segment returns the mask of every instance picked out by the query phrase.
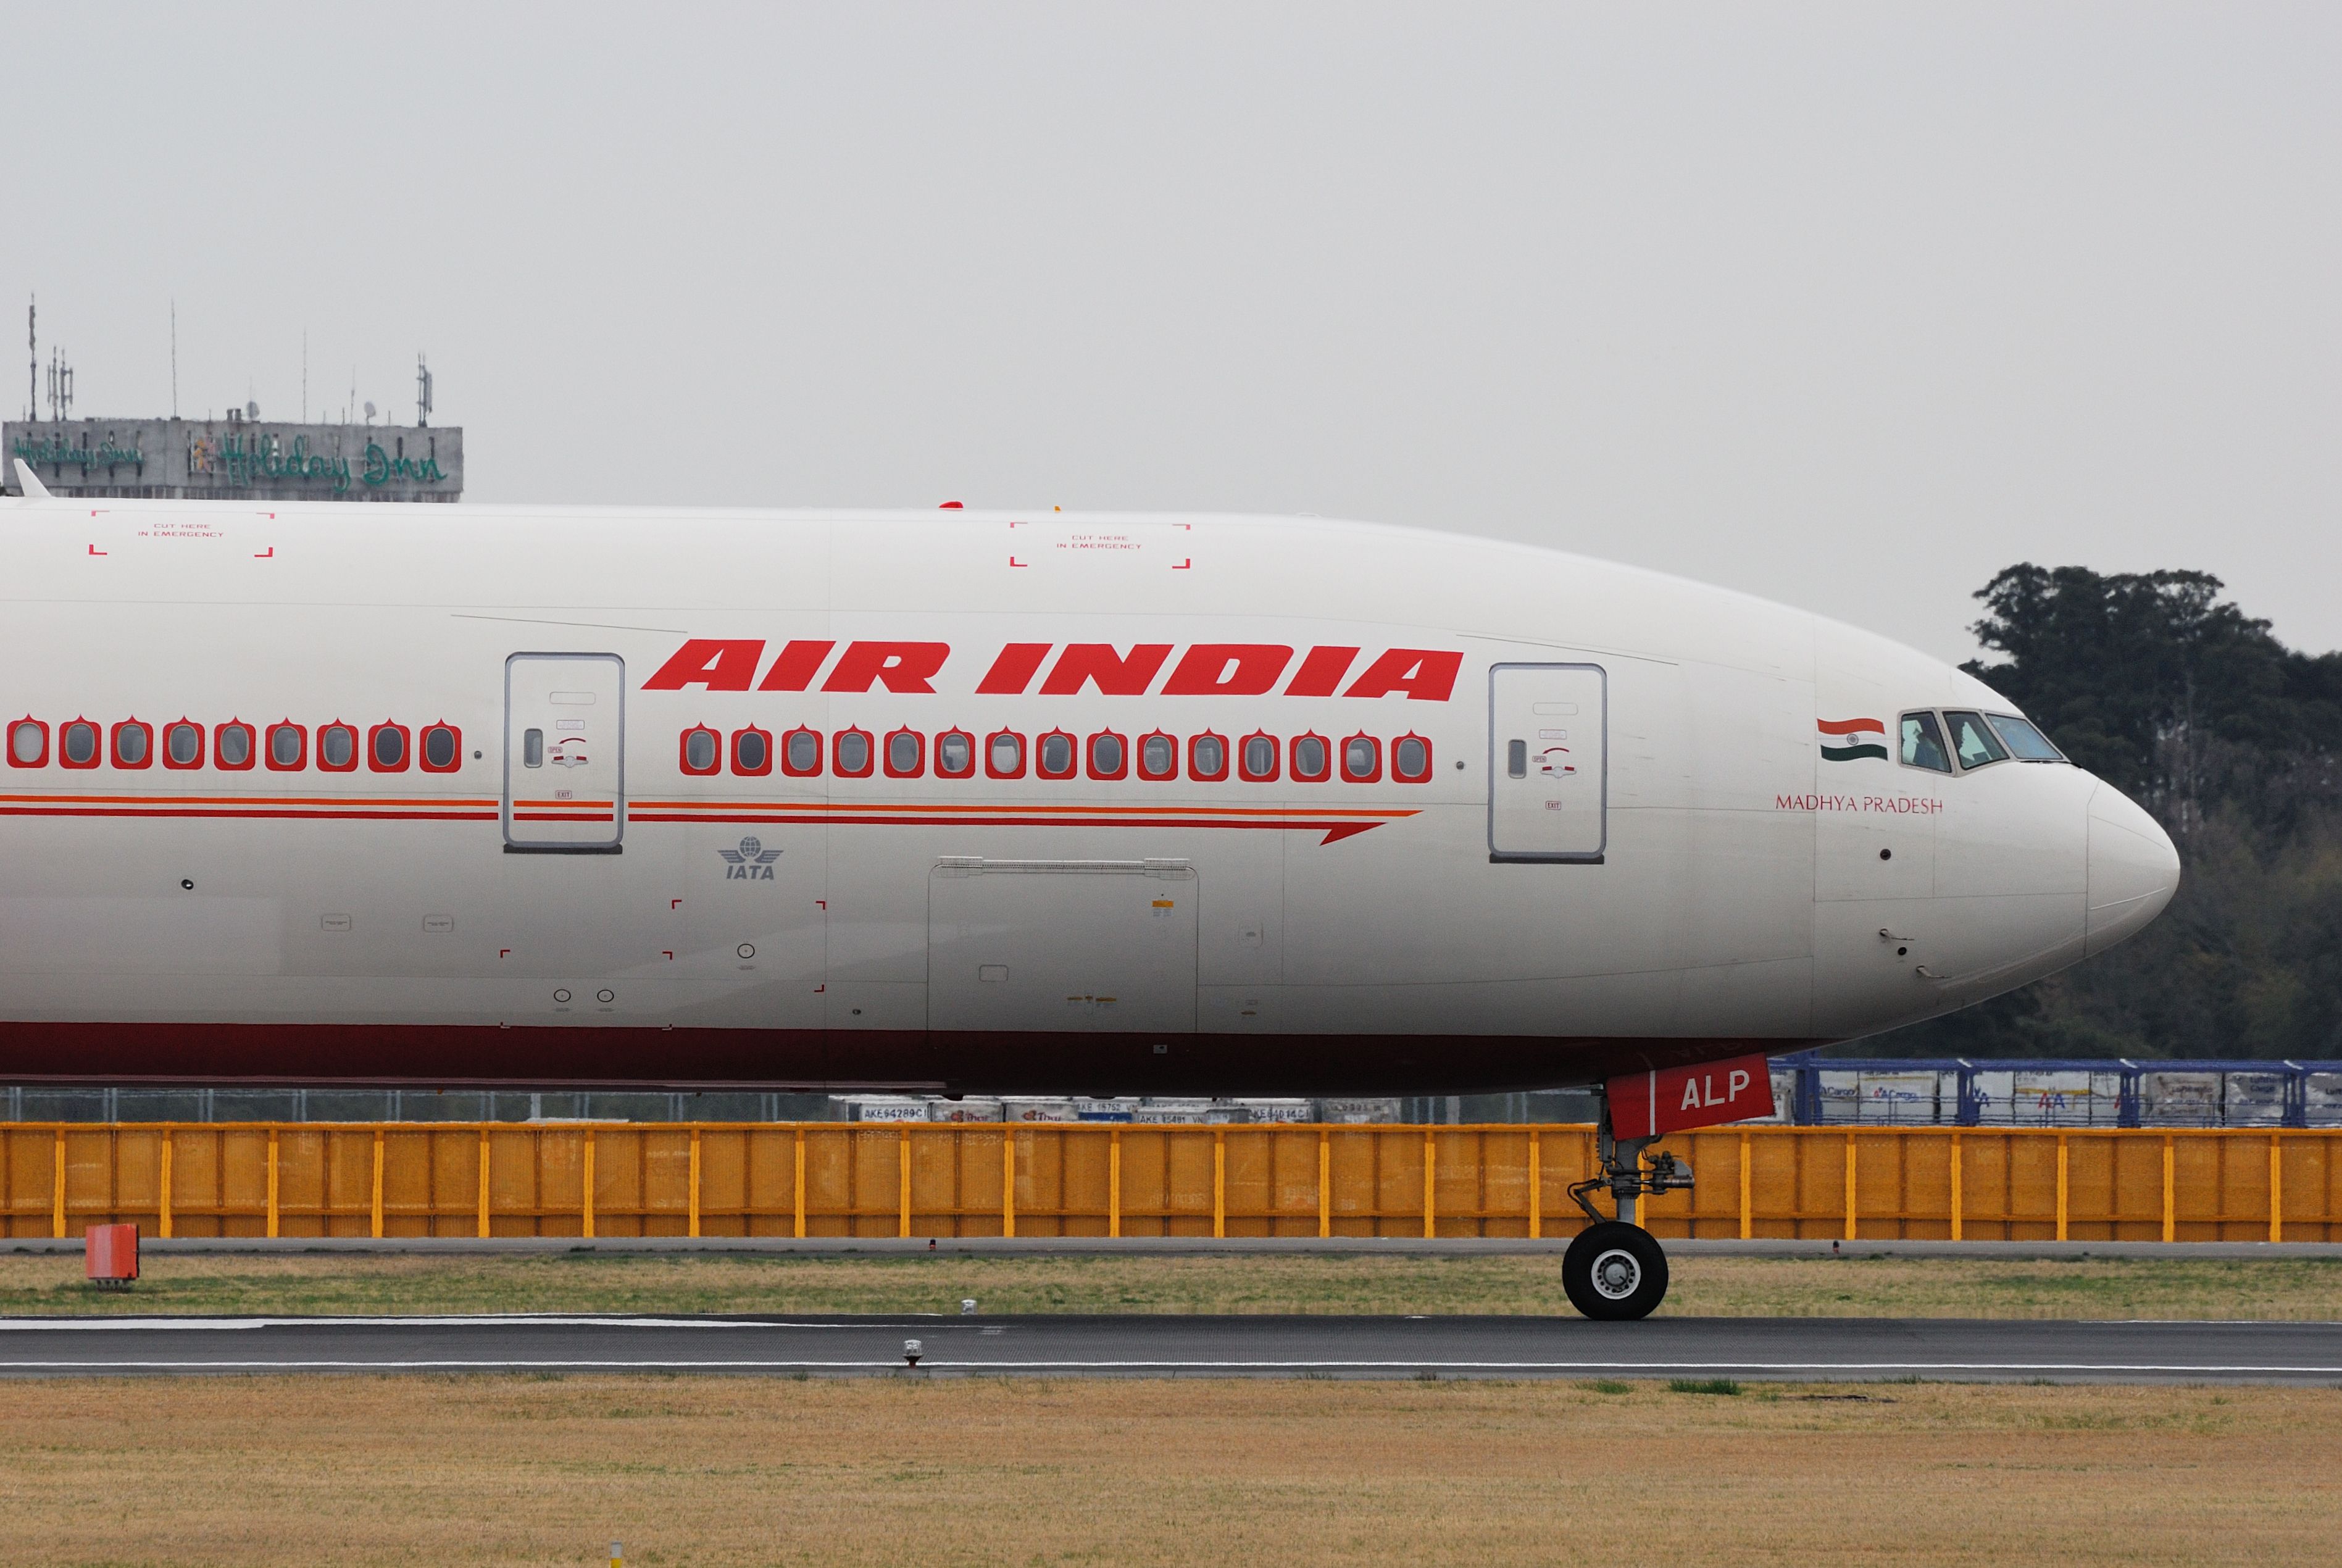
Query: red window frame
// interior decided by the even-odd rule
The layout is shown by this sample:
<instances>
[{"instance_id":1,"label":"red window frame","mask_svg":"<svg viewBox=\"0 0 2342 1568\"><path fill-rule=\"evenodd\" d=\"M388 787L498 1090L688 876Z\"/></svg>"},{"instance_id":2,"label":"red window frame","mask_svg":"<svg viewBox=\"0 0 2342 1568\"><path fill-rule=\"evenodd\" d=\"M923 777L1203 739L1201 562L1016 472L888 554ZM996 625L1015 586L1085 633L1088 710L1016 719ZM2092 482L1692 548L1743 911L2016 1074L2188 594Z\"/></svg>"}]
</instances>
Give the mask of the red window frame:
<instances>
[{"instance_id":1,"label":"red window frame","mask_svg":"<svg viewBox=\"0 0 2342 1568\"><path fill-rule=\"evenodd\" d=\"M1383 746L1379 738L1359 731L1341 743L1336 761L1342 781L1353 784L1369 784L1381 781L1383 771ZM1372 749L1373 763L1369 772L1355 773L1350 766L1350 752L1353 742L1365 741Z\"/></svg>"},{"instance_id":2,"label":"red window frame","mask_svg":"<svg viewBox=\"0 0 2342 1568\"><path fill-rule=\"evenodd\" d=\"M308 764L309 735L305 726L295 724L287 719L268 727L263 736L263 754L265 766L271 771L303 771ZM286 729L292 730L300 743L299 753L293 764L283 764L276 761L274 744L275 734Z\"/></svg>"},{"instance_id":3,"label":"red window frame","mask_svg":"<svg viewBox=\"0 0 2342 1568\"><path fill-rule=\"evenodd\" d=\"M1130 774L1132 753L1130 744L1126 736L1109 729L1093 733L1084 741L1084 767L1088 777L1096 780L1119 780L1126 778ZM1096 748L1098 742L1109 738L1120 743L1121 761L1117 768L1110 772L1100 770L1096 765Z\"/></svg>"},{"instance_id":4,"label":"red window frame","mask_svg":"<svg viewBox=\"0 0 2342 1568\"><path fill-rule=\"evenodd\" d=\"M1294 737L1288 742L1286 749L1290 775L1296 782L1322 783L1332 778L1336 762L1336 749L1333 742L1327 737L1312 730ZM1308 740L1316 740L1324 747L1325 765L1315 774L1304 772L1298 761L1300 743Z\"/></svg>"},{"instance_id":5,"label":"red window frame","mask_svg":"<svg viewBox=\"0 0 2342 1568\"><path fill-rule=\"evenodd\" d=\"M1426 783L1431 779L1434 770L1434 748L1429 738L1411 731L1390 741L1388 753L1391 776L1395 781L1414 784ZM1419 741L1424 748L1424 764L1420 773L1411 774L1401 771L1399 764L1399 748L1406 741Z\"/></svg>"},{"instance_id":6,"label":"red window frame","mask_svg":"<svg viewBox=\"0 0 2342 1568\"><path fill-rule=\"evenodd\" d=\"M1037 776L1053 780L1068 780L1077 776L1081 764L1080 741L1071 733L1056 727L1036 737L1033 744L1032 763ZM1067 765L1061 771L1050 771L1043 762L1043 746L1049 739L1061 736L1068 742Z\"/></svg>"},{"instance_id":7,"label":"red window frame","mask_svg":"<svg viewBox=\"0 0 2342 1568\"><path fill-rule=\"evenodd\" d=\"M459 771L463 761L463 736L459 727L439 720L423 729L416 738L414 754L415 762L421 771L430 774L452 774ZM435 765L428 758L428 746L431 736L439 732L446 732L453 740L453 750L450 763L445 766Z\"/></svg>"},{"instance_id":8,"label":"red window frame","mask_svg":"<svg viewBox=\"0 0 2342 1568\"><path fill-rule=\"evenodd\" d=\"M109 729L107 754L109 763L115 768L128 771L143 771L153 766L155 754L154 726L131 717L117 723ZM143 760L127 764L122 759L121 744L123 735L135 728L144 736Z\"/></svg>"},{"instance_id":9,"label":"red window frame","mask_svg":"<svg viewBox=\"0 0 2342 1568\"><path fill-rule=\"evenodd\" d=\"M35 768L46 766L50 760L50 730L47 724L28 714L7 724L5 745L9 765L18 768ZM36 760L29 762L20 760L16 754L16 736L27 724L36 729L41 738L40 754Z\"/></svg>"},{"instance_id":10,"label":"red window frame","mask_svg":"<svg viewBox=\"0 0 2342 1568\"><path fill-rule=\"evenodd\" d=\"M935 737L935 770L937 776L950 778L968 778L974 776L977 766L977 743L972 733L955 727L936 734ZM943 743L955 735L968 742L968 762L965 768L956 771L947 768L943 762Z\"/></svg>"},{"instance_id":11,"label":"red window frame","mask_svg":"<svg viewBox=\"0 0 2342 1568\"><path fill-rule=\"evenodd\" d=\"M78 714L75 720L66 722L59 726L57 740L57 761L61 767L77 770L89 770L98 768L105 759L105 733L102 725ZM90 761L75 763L66 753L63 744L67 733L75 724L88 725L93 742Z\"/></svg>"},{"instance_id":12,"label":"red window frame","mask_svg":"<svg viewBox=\"0 0 2342 1568\"><path fill-rule=\"evenodd\" d=\"M826 740L821 732L808 725L800 724L783 734L776 742L778 764L785 776L801 778L818 777L824 773ZM810 769L798 770L789 759L789 754L794 748L789 744L800 735L812 737L814 760Z\"/></svg>"},{"instance_id":13,"label":"red window frame","mask_svg":"<svg viewBox=\"0 0 2342 1568\"><path fill-rule=\"evenodd\" d=\"M1022 779L1030 770L1032 762L1030 744L1026 736L1020 732L1004 728L986 735L982 760L986 777L993 779ZM1012 772L996 769L993 762L995 743L1004 737L1015 739L1018 748L1017 765Z\"/></svg>"},{"instance_id":14,"label":"red window frame","mask_svg":"<svg viewBox=\"0 0 2342 1568\"><path fill-rule=\"evenodd\" d=\"M1180 748L1178 736L1158 730L1139 737L1133 750L1133 764L1140 779L1151 782L1165 782L1178 778ZM1170 743L1171 764L1168 769L1161 774L1150 773L1145 765L1144 757L1146 742L1157 738L1165 739Z\"/></svg>"},{"instance_id":15,"label":"red window frame","mask_svg":"<svg viewBox=\"0 0 2342 1568\"><path fill-rule=\"evenodd\" d=\"M338 719L318 728L315 738L316 765L322 771L345 773L356 771L361 764L360 751L362 738L355 727ZM332 764L325 759L325 743L327 734L335 728L348 732L351 737L352 748L349 761L343 764Z\"/></svg>"},{"instance_id":16,"label":"red window frame","mask_svg":"<svg viewBox=\"0 0 2342 1568\"><path fill-rule=\"evenodd\" d=\"M368 771L377 773L405 773L413 766L413 735L411 730L394 722L385 722L369 727L365 733L365 764ZM396 734L399 741L399 754L396 763L385 764L379 761L377 752L378 739L385 734Z\"/></svg>"},{"instance_id":17,"label":"red window frame","mask_svg":"<svg viewBox=\"0 0 2342 1568\"><path fill-rule=\"evenodd\" d=\"M257 764L259 758L259 737L254 726L236 718L215 726L211 739L211 754L215 767L225 771L249 771ZM225 761L220 741L229 731L243 731L245 737L245 760L239 764Z\"/></svg>"},{"instance_id":18,"label":"red window frame","mask_svg":"<svg viewBox=\"0 0 2342 1568\"><path fill-rule=\"evenodd\" d=\"M865 778L872 776L876 767L875 739L871 733L857 726L850 726L835 734L831 738L830 762L833 774L840 777ZM859 770L850 770L844 765L839 754L838 745L847 735L861 735L866 743L865 760Z\"/></svg>"},{"instance_id":19,"label":"red window frame","mask_svg":"<svg viewBox=\"0 0 2342 1568\"><path fill-rule=\"evenodd\" d=\"M183 714L182 720L170 722L162 726L161 763L165 768L178 771L196 770L204 767L207 755L206 736L203 727ZM183 725L194 729L196 738L196 754L194 761L183 764L174 761L169 754L168 743L171 733Z\"/></svg>"},{"instance_id":20,"label":"red window frame","mask_svg":"<svg viewBox=\"0 0 2342 1568\"><path fill-rule=\"evenodd\" d=\"M1196 782L1225 782L1229 776L1231 759L1226 736L1206 730L1189 737L1186 745L1187 777ZM1204 773L1197 770L1196 759L1196 749L1206 739L1219 741L1220 764L1216 772Z\"/></svg>"},{"instance_id":21,"label":"red window frame","mask_svg":"<svg viewBox=\"0 0 2342 1568\"><path fill-rule=\"evenodd\" d=\"M686 776L711 776L720 774L724 766L726 753L725 738L721 732L704 724L696 724L681 732L678 738L678 768ZM710 764L705 768L695 768L689 761L689 747L692 737L702 734L709 736L713 743Z\"/></svg>"},{"instance_id":22,"label":"red window frame","mask_svg":"<svg viewBox=\"0 0 2342 1568\"><path fill-rule=\"evenodd\" d=\"M775 736L754 724L733 732L729 737L728 758L731 773L736 776L760 777L768 775L773 772L776 753ZM752 734L761 737L766 744L763 765L754 768L743 767L740 756L741 742Z\"/></svg>"},{"instance_id":23,"label":"red window frame","mask_svg":"<svg viewBox=\"0 0 2342 1568\"><path fill-rule=\"evenodd\" d=\"M880 764L886 776L895 778L913 778L924 775L926 761L926 739L923 732L904 726L886 734L881 742ZM898 770L893 764L894 743L899 737L908 735L916 746L916 759L909 770Z\"/></svg>"},{"instance_id":24,"label":"red window frame","mask_svg":"<svg viewBox=\"0 0 2342 1568\"><path fill-rule=\"evenodd\" d=\"M1277 781L1281 773L1282 743L1278 737L1263 731L1256 731L1238 741L1236 754L1236 765L1239 778L1246 782L1259 783ZM1270 762L1268 771L1263 774L1254 774L1245 761L1254 741L1266 741L1269 744Z\"/></svg>"}]
</instances>

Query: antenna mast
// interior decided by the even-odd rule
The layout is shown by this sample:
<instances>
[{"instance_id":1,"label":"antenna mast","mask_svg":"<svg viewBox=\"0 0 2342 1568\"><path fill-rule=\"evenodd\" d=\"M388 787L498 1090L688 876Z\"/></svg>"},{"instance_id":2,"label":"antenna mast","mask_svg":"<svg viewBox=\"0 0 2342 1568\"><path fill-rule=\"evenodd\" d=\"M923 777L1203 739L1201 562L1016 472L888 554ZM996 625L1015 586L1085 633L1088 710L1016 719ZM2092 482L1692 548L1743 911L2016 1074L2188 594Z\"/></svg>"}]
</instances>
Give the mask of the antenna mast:
<instances>
[{"instance_id":1,"label":"antenna mast","mask_svg":"<svg viewBox=\"0 0 2342 1568\"><path fill-rule=\"evenodd\" d=\"M426 427L434 406L433 394L434 381L425 355L418 351L416 409L418 427Z\"/></svg>"},{"instance_id":2,"label":"antenna mast","mask_svg":"<svg viewBox=\"0 0 2342 1568\"><path fill-rule=\"evenodd\" d=\"M175 300L172 299L170 311L171 331L171 378L172 416L175 422L178 417L178 398L175 319Z\"/></svg>"},{"instance_id":3,"label":"antenna mast","mask_svg":"<svg viewBox=\"0 0 2342 1568\"><path fill-rule=\"evenodd\" d=\"M28 334L29 374L27 422L37 422L39 418L39 396L40 385L36 328L36 296L28 296Z\"/></svg>"}]
</instances>

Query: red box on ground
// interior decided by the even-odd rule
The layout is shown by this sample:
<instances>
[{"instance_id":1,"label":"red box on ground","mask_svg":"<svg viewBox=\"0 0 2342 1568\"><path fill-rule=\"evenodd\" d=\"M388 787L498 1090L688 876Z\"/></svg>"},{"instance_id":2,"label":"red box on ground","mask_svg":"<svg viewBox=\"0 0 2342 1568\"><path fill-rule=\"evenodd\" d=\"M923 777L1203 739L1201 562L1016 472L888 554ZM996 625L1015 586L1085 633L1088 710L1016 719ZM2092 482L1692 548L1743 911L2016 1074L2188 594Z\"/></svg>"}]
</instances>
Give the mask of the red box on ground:
<instances>
[{"instance_id":1,"label":"red box on ground","mask_svg":"<svg viewBox=\"0 0 2342 1568\"><path fill-rule=\"evenodd\" d=\"M138 1227L132 1223L113 1223L88 1226L85 1231L85 1276L88 1280L127 1283L138 1278Z\"/></svg>"}]
</instances>

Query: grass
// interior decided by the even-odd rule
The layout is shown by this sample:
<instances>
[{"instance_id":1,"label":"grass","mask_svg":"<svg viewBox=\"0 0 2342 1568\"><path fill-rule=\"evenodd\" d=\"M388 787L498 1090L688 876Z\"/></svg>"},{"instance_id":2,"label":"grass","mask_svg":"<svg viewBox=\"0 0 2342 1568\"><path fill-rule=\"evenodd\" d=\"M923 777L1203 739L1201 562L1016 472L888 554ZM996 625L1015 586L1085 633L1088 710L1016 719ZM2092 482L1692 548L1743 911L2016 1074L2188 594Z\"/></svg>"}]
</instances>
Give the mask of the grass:
<instances>
[{"instance_id":1,"label":"grass","mask_svg":"<svg viewBox=\"0 0 2342 1568\"><path fill-rule=\"evenodd\" d=\"M1306 1563L1790 1564L2182 1564L2331 1560L2333 1520L2342 1516L2342 1392L2313 1389L1896 1385L1891 1398L1844 1385L1738 1399L1683 1399L1658 1383L1320 1383L933 1381L504 1377L10 1382L0 1408L0 1564L579 1564L602 1562L615 1539L631 1565Z\"/></svg>"},{"instance_id":2,"label":"grass","mask_svg":"<svg viewBox=\"0 0 2342 1568\"><path fill-rule=\"evenodd\" d=\"M1719 1378L1694 1379L1681 1378L1668 1380L1667 1386L1669 1392L1681 1394L1738 1396L1744 1392L1742 1386L1736 1379Z\"/></svg>"},{"instance_id":3,"label":"grass","mask_svg":"<svg viewBox=\"0 0 2342 1568\"><path fill-rule=\"evenodd\" d=\"M85 1286L79 1257L0 1253L0 1314L194 1313L333 1313L555 1311L947 1313L973 1296L985 1313L1327 1313L1553 1314L1566 1311L1554 1258L1197 1257L921 1258L574 1254L499 1256L149 1254L135 1289L105 1293ZM1662 1312L1676 1315L1955 1316L2000 1318L2175 1318L2342 1319L2342 1263L2318 1261L1832 1259L1685 1257L1672 1259L1673 1285Z\"/></svg>"}]
</instances>

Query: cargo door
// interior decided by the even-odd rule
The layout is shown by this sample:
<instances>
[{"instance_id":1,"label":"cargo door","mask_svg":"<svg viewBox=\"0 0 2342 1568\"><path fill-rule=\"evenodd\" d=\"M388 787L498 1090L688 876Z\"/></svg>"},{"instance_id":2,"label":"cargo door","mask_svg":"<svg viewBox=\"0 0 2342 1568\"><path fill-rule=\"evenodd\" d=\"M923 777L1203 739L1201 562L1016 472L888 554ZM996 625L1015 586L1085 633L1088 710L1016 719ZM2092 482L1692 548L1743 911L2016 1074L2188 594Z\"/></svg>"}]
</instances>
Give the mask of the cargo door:
<instances>
[{"instance_id":1,"label":"cargo door","mask_svg":"<svg viewBox=\"0 0 2342 1568\"><path fill-rule=\"evenodd\" d=\"M504 794L501 816L507 853L619 853L624 824L624 663L616 654L515 654L506 661Z\"/></svg>"},{"instance_id":2,"label":"cargo door","mask_svg":"<svg viewBox=\"0 0 2342 1568\"><path fill-rule=\"evenodd\" d=\"M1606 845L1607 679L1601 666L1586 664L1500 664L1490 670L1490 734L1488 839L1491 861L1600 863Z\"/></svg>"},{"instance_id":3,"label":"cargo door","mask_svg":"<svg viewBox=\"0 0 2342 1568\"><path fill-rule=\"evenodd\" d=\"M939 1032L1192 1033L1195 1027L1198 944L1197 874L1186 861L1029 862L954 859L939 863L931 873L928 979L930 1029Z\"/></svg>"}]
</instances>

